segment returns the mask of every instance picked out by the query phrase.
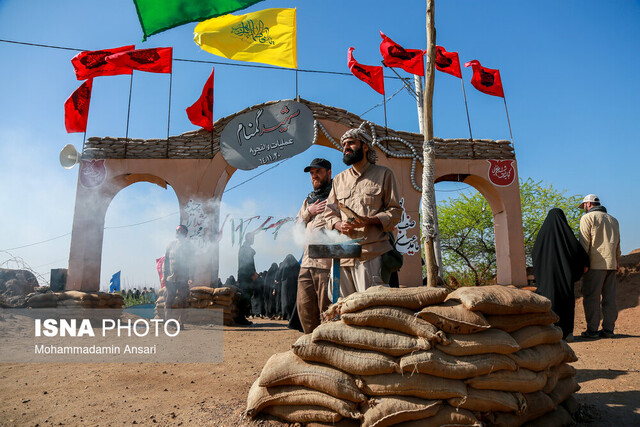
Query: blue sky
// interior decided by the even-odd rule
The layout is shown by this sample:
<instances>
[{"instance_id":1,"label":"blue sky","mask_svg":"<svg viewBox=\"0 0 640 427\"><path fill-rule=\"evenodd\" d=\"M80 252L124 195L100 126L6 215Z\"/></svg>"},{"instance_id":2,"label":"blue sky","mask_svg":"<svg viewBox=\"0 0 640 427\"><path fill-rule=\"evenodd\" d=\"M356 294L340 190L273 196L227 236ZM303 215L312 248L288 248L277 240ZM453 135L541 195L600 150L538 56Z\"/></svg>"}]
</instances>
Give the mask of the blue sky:
<instances>
[{"instance_id":1,"label":"blue sky","mask_svg":"<svg viewBox=\"0 0 640 427\"><path fill-rule=\"evenodd\" d=\"M500 69L509 110L520 176L544 181L571 194L596 193L621 225L623 254L640 246L640 227L635 219L640 206L636 173L639 153L640 117L638 72L640 64L640 1L541 1L533 2L452 0L436 2L437 43L452 51L458 51L462 62L477 59L486 67ZM71 228L78 169L64 170L58 165L58 152L67 143L82 147L82 134L66 134L64 127L63 101L78 87L70 61L76 52L0 42L0 205L0 263L12 268L21 259L48 279L50 268L67 267ZM191 40L195 22L151 37L144 43L132 0L93 1L0 0L0 39L92 50L135 44L139 48L173 46L175 58L237 63L205 53ZM347 72L346 50L353 45L355 59L364 64L379 65L379 29L406 48L425 48L425 1L404 2L392 9L389 1L311 1L267 0L246 10L276 7L297 7L299 69ZM153 259L161 256L178 220L176 195L151 184L136 184L117 195L107 213L107 228L166 218L136 226L105 230L102 284L106 288L110 275L121 269L124 285L156 285ZM345 168L337 151L314 146L306 152L264 173L266 167L236 173L228 184L229 188L263 172L259 177L223 195L223 211L237 215L294 216L311 185L302 169L315 156L327 157L334 163L334 174ZM216 120L261 102L295 97L295 73L289 70L272 70L216 65L214 113ZM136 138L164 138L167 131L168 75L135 72L129 136ZM354 77L300 72L298 76L299 95L305 99L346 109L359 115L381 102L382 97ZM121 136L125 134L129 76L95 78L87 136ZM436 72L434 115L435 136L444 138L469 137L459 78ZM172 86L170 134L174 135L195 129L183 110L197 99L213 65L175 62ZM481 94L470 85L471 69L462 69L474 138L509 139L503 99ZM419 129L414 99L404 90L387 103L389 127L414 132ZM283 235L275 241L266 233L257 240L259 270L298 249ZM223 239L222 278L235 271L235 250ZM436 186L438 200L458 194L461 184L443 183ZM361 117L379 123L385 123L381 106ZM386 79L387 96L401 89L399 80ZM45 243L14 249L51 239Z\"/></svg>"}]
</instances>

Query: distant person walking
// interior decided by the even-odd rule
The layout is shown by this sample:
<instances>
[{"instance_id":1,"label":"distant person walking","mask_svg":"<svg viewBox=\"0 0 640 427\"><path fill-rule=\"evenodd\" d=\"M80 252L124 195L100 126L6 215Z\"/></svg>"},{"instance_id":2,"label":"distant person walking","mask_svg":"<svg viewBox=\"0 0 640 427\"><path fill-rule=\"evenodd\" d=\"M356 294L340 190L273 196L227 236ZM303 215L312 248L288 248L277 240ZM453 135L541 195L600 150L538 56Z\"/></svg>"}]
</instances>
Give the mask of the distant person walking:
<instances>
[{"instance_id":1,"label":"distant person walking","mask_svg":"<svg viewBox=\"0 0 640 427\"><path fill-rule=\"evenodd\" d=\"M251 298L254 288L254 283L259 276L256 270L254 258L256 253L252 246L254 242L254 233L247 233L243 243L238 252L238 286L241 292L241 297L239 303L239 313L234 322L243 325L248 325L253 324L245 318L251 314Z\"/></svg>"},{"instance_id":2,"label":"distant person walking","mask_svg":"<svg viewBox=\"0 0 640 427\"><path fill-rule=\"evenodd\" d=\"M169 319L174 319L178 321L181 329L184 329L183 316L183 309L186 305L186 301L189 295L189 288L192 283L194 271L193 264L193 248L187 237L188 233L188 228L183 225L179 225L176 229L176 240L172 241L167 247L163 266L163 276L166 280L165 291L165 321ZM179 307L175 316L173 307L174 305Z\"/></svg>"},{"instance_id":3,"label":"distant person walking","mask_svg":"<svg viewBox=\"0 0 640 427\"><path fill-rule=\"evenodd\" d=\"M553 208L549 212L538 233L532 252L533 267L537 288L537 293L548 298L552 303L552 309L561 319L556 323L562 330L564 339L570 342L573 340L573 332L575 312L574 284L581 278L589 264L589 257L570 227L563 211L557 208Z\"/></svg>"},{"instance_id":4,"label":"distant person walking","mask_svg":"<svg viewBox=\"0 0 640 427\"><path fill-rule=\"evenodd\" d=\"M589 270L584 274L582 287L584 311L587 323L587 330L582 333L582 338L595 339L599 337L613 338L615 325L618 315L616 300L616 274L619 267L619 259L621 254L619 225L617 219L607 213L606 208L600 204L600 199L594 194L588 194L583 200L579 207L585 212L580 221L580 242L588 254L590 261ZM602 330L598 330L602 318Z\"/></svg>"}]
</instances>

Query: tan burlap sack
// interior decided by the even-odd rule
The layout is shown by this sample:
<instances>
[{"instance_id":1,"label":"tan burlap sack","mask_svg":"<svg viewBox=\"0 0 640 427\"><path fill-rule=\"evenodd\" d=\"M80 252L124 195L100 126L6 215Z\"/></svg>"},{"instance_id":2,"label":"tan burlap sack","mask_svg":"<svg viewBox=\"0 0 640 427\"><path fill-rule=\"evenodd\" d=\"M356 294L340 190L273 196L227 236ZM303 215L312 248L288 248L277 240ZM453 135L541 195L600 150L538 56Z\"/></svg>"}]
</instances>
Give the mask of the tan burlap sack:
<instances>
[{"instance_id":1,"label":"tan burlap sack","mask_svg":"<svg viewBox=\"0 0 640 427\"><path fill-rule=\"evenodd\" d=\"M516 363L506 355L498 354L486 354L463 356L452 356L435 349L427 351L419 352L402 357L400 364L401 369L406 372L416 372L454 379L465 379L487 374L502 370L516 371L517 367Z\"/></svg>"},{"instance_id":2,"label":"tan burlap sack","mask_svg":"<svg viewBox=\"0 0 640 427\"><path fill-rule=\"evenodd\" d=\"M469 387L467 396L448 399L448 403L453 407L457 408L461 408L473 411L484 412L514 412L521 413L525 408L525 403L523 393L516 393L494 390L480 390Z\"/></svg>"},{"instance_id":3,"label":"tan burlap sack","mask_svg":"<svg viewBox=\"0 0 640 427\"><path fill-rule=\"evenodd\" d=\"M524 396L526 404L526 408L522 414L518 414L499 412L495 412L489 413L487 417L489 422L493 425L500 427L517 427L527 422L538 418L554 410L555 406L553 401L544 393L538 390L538 392L526 394Z\"/></svg>"},{"instance_id":4,"label":"tan burlap sack","mask_svg":"<svg viewBox=\"0 0 640 427\"><path fill-rule=\"evenodd\" d=\"M326 342L312 343L311 334L307 334L300 337L292 346L292 351L303 360L321 363L332 366L346 372L356 375L369 375L396 372L400 372L399 366L395 359L387 355L376 352L363 350L357 350L339 346Z\"/></svg>"},{"instance_id":5,"label":"tan burlap sack","mask_svg":"<svg viewBox=\"0 0 640 427\"><path fill-rule=\"evenodd\" d=\"M263 387L259 386L259 380L255 380L248 394L246 413L249 417L253 417L263 409L269 406L287 405L294 406L301 406L305 405L314 406L320 406L338 413L344 417L359 419L362 414L358 411L355 403L333 397L325 393L299 386L293 386Z\"/></svg>"},{"instance_id":6,"label":"tan burlap sack","mask_svg":"<svg viewBox=\"0 0 640 427\"><path fill-rule=\"evenodd\" d=\"M165 297L163 296L160 297L156 299L156 304L164 303L165 299Z\"/></svg>"},{"instance_id":7,"label":"tan burlap sack","mask_svg":"<svg viewBox=\"0 0 640 427\"><path fill-rule=\"evenodd\" d=\"M258 380L261 387L269 387L291 385L302 386L320 391L341 399L357 402L362 402L366 400L366 396L361 392L356 384L355 378L348 374L332 367L315 363L307 363L290 351L288 352L275 354L269 358L262 371Z\"/></svg>"},{"instance_id":8,"label":"tan burlap sack","mask_svg":"<svg viewBox=\"0 0 640 427\"><path fill-rule=\"evenodd\" d=\"M401 332L413 336L422 337L432 342L441 342L445 335L430 323L422 319L415 316L413 311L405 308L385 306L375 306L356 312L343 314L341 317L343 323L354 326L366 326L386 329Z\"/></svg>"},{"instance_id":9,"label":"tan burlap sack","mask_svg":"<svg viewBox=\"0 0 640 427\"><path fill-rule=\"evenodd\" d=\"M160 303L156 303L156 309L160 309L163 310L165 305L164 302L158 302Z\"/></svg>"},{"instance_id":10,"label":"tan burlap sack","mask_svg":"<svg viewBox=\"0 0 640 427\"><path fill-rule=\"evenodd\" d=\"M263 409L262 412L266 414L271 415L291 423L302 423L317 422L334 423L339 421L344 418L340 414L320 406L312 406L308 405L298 406L287 406L280 405L276 406L270 406Z\"/></svg>"},{"instance_id":11,"label":"tan burlap sack","mask_svg":"<svg viewBox=\"0 0 640 427\"><path fill-rule=\"evenodd\" d=\"M417 373L404 373L404 375L396 373L378 375L362 376L358 378L357 383L364 393L368 396L412 396L427 399L445 399L464 396L467 392L466 387L463 381Z\"/></svg>"},{"instance_id":12,"label":"tan burlap sack","mask_svg":"<svg viewBox=\"0 0 640 427\"><path fill-rule=\"evenodd\" d=\"M67 300L58 301L57 305L58 307L73 308L92 308L94 304L92 301L85 301L73 299L65 299Z\"/></svg>"},{"instance_id":13,"label":"tan burlap sack","mask_svg":"<svg viewBox=\"0 0 640 427\"><path fill-rule=\"evenodd\" d=\"M551 393L557 384L559 377L559 365L555 366L546 370L547 380L544 387L543 387L542 391L547 394Z\"/></svg>"},{"instance_id":14,"label":"tan burlap sack","mask_svg":"<svg viewBox=\"0 0 640 427\"><path fill-rule=\"evenodd\" d=\"M525 349L522 349L509 355L517 364L519 366L534 371L543 371L551 367L558 365L570 357L562 343L559 342L554 344L545 344Z\"/></svg>"},{"instance_id":15,"label":"tan burlap sack","mask_svg":"<svg viewBox=\"0 0 640 427\"><path fill-rule=\"evenodd\" d=\"M460 301L467 309L475 311L480 311L485 314L516 314L546 312L550 310L552 302L548 299L532 292L504 286L500 285L490 285L492 286L462 287L457 289L446 297L446 301L453 300Z\"/></svg>"},{"instance_id":16,"label":"tan burlap sack","mask_svg":"<svg viewBox=\"0 0 640 427\"><path fill-rule=\"evenodd\" d=\"M516 341L507 333L503 331L495 329L490 329L472 334L447 334L449 345L437 344L438 349L450 355L459 356L490 353L507 354L514 353L520 349Z\"/></svg>"},{"instance_id":17,"label":"tan burlap sack","mask_svg":"<svg viewBox=\"0 0 640 427\"><path fill-rule=\"evenodd\" d=\"M419 420L431 417L437 413L442 402L438 400L427 400L411 397L390 396L371 399L363 415L362 427L383 427L397 424L404 421Z\"/></svg>"},{"instance_id":18,"label":"tan burlap sack","mask_svg":"<svg viewBox=\"0 0 640 427\"><path fill-rule=\"evenodd\" d=\"M429 305L437 304L444 301L447 294L447 290L443 288L425 287L391 288L383 286L376 286L370 288L365 292L356 293L351 295L343 300L338 314L348 313L358 311L371 306L390 306L401 307L416 310Z\"/></svg>"},{"instance_id":19,"label":"tan burlap sack","mask_svg":"<svg viewBox=\"0 0 640 427\"><path fill-rule=\"evenodd\" d=\"M157 293L158 297L163 296L164 296L165 292L166 292L166 288L165 287L161 287L158 291Z\"/></svg>"},{"instance_id":20,"label":"tan burlap sack","mask_svg":"<svg viewBox=\"0 0 640 427\"><path fill-rule=\"evenodd\" d=\"M528 348L543 344L552 344L561 341L563 336L563 332L559 327L552 325L533 325L531 326L527 326L511 333L512 336L521 348Z\"/></svg>"},{"instance_id":21,"label":"tan burlap sack","mask_svg":"<svg viewBox=\"0 0 640 427\"><path fill-rule=\"evenodd\" d=\"M381 352L393 356L401 356L405 354L420 350L428 350L431 346L430 342L420 336L418 338L401 333L380 328L374 328L354 326L350 326L342 322L325 322L314 330L312 336L313 342L326 341L347 347Z\"/></svg>"},{"instance_id":22,"label":"tan burlap sack","mask_svg":"<svg viewBox=\"0 0 640 427\"><path fill-rule=\"evenodd\" d=\"M487 321L492 328L499 329L509 332L513 332L526 326L537 325L548 325L553 324L559 321L559 316L552 311L545 311L547 312L519 314L505 315L486 315L485 317Z\"/></svg>"},{"instance_id":23,"label":"tan burlap sack","mask_svg":"<svg viewBox=\"0 0 640 427\"><path fill-rule=\"evenodd\" d=\"M429 418L399 423L394 426L399 427L439 427L444 426L448 427L467 426L481 426L483 425L475 416L471 411L463 409L454 408L448 405L444 404L435 415Z\"/></svg>"},{"instance_id":24,"label":"tan burlap sack","mask_svg":"<svg viewBox=\"0 0 640 427\"><path fill-rule=\"evenodd\" d=\"M82 300L86 293L87 292L74 290L68 290L70 291L56 292L55 295L57 296L58 300L65 300L69 299Z\"/></svg>"},{"instance_id":25,"label":"tan burlap sack","mask_svg":"<svg viewBox=\"0 0 640 427\"><path fill-rule=\"evenodd\" d=\"M576 382L574 377L567 378L558 380L556 386L550 394L549 392L549 396L553 401L556 404L563 402L569 398L573 394L580 390L580 385Z\"/></svg>"},{"instance_id":26,"label":"tan burlap sack","mask_svg":"<svg viewBox=\"0 0 640 427\"><path fill-rule=\"evenodd\" d=\"M557 369L558 371L558 379L563 379L573 377L576 375L576 369L572 366L565 363L561 363L563 364L558 365Z\"/></svg>"},{"instance_id":27,"label":"tan burlap sack","mask_svg":"<svg viewBox=\"0 0 640 427\"><path fill-rule=\"evenodd\" d=\"M456 301L449 301L438 305L428 306L422 309L417 315L423 319L439 328L447 333L472 334L490 328L489 324L481 312L474 312L465 308L462 304Z\"/></svg>"},{"instance_id":28,"label":"tan burlap sack","mask_svg":"<svg viewBox=\"0 0 640 427\"><path fill-rule=\"evenodd\" d=\"M575 422L571 416L562 406L558 406L556 409L538 418L524 424L525 427L551 427L574 426Z\"/></svg>"},{"instance_id":29,"label":"tan burlap sack","mask_svg":"<svg viewBox=\"0 0 640 427\"><path fill-rule=\"evenodd\" d=\"M200 309L202 309L208 306L210 302L209 300L195 300L197 301L193 301L190 303L190 307Z\"/></svg>"},{"instance_id":30,"label":"tan burlap sack","mask_svg":"<svg viewBox=\"0 0 640 427\"><path fill-rule=\"evenodd\" d=\"M546 372L536 372L521 368L516 371L501 371L465 380L467 385L476 389L506 391L526 393L531 393L542 390L547 381L547 376Z\"/></svg>"}]
</instances>

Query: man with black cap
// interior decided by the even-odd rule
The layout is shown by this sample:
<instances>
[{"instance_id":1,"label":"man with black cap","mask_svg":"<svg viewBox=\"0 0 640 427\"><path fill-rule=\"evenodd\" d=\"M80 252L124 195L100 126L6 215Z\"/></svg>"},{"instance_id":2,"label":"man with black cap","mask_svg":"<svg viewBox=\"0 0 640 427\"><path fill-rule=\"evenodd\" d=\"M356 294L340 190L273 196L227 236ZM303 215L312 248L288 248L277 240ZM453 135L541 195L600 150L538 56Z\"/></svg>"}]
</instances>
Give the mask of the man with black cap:
<instances>
[{"instance_id":1,"label":"man with black cap","mask_svg":"<svg viewBox=\"0 0 640 427\"><path fill-rule=\"evenodd\" d=\"M601 337L614 338L614 329L618 314L616 303L616 274L619 267L619 259L621 254L619 225L617 219L607 213L606 207L602 206L598 197L594 194L588 194L583 200L579 206L585 213L580 220L580 242L589 256L590 262L589 270L583 275L582 284L583 303L587 325L587 330L582 333L582 338L593 339ZM602 318L602 330L598 331L601 318Z\"/></svg>"},{"instance_id":2,"label":"man with black cap","mask_svg":"<svg viewBox=\"0 0 640 427\"><path fill-rule=\"evenodd\" d=\"M181 329L184 329L183 318L183 309L186 305L186 301L189 295L189 289L192 282L194 272L193 265L193 248L188 239L188 228L184 225L179 225L176 229L176 239L169 244L166 250L163 266L163 276L165 279L165 321L169 319L173 319L179 322ZM178 307L178 315L174 317L173 308L174 305Z\"/></svg>"},{"instance_id":3,"label":"man with black cap","mask_svg":"<svg viewBox=\"0 0 640 427\"><path fill-rule=\"evenodd\" d=\"M316 158L303 171L310 174L312 185L314 190L309 193L296 217L296 221L305 224L306 230L306 242L298 279L297 302L298 315L305 334L311 333L320 323L320 314L328 308L330 301L328 294L328 284L331 259L311 259L308 255L308 243L313 233L320 233L325 227L325 221L324 214L326 206L326 200L332 187L331 172L331 164L327 159Z\"/></svg>"},{"instance_id":4,"label":"man with black cap","mask_svg":"<svg viewBox=\"0 0 640 427\"><path fill-rule=\"evenodd\" d=\"M384 284L381 277L382 255L393 249L389 235L400 220L402 213L395 180L392 170L376 164L377 156L370 136L360 128L353 128L344 133L341 139L343 150L343 162L351 167L335 176L332 189L327 200L326 220L328 229L335 229L353 239L361 239L362 253L361 258L341 260L340 292L343 297L355 292L361 292L372 286Z\"/></svg>"}]
</instances>

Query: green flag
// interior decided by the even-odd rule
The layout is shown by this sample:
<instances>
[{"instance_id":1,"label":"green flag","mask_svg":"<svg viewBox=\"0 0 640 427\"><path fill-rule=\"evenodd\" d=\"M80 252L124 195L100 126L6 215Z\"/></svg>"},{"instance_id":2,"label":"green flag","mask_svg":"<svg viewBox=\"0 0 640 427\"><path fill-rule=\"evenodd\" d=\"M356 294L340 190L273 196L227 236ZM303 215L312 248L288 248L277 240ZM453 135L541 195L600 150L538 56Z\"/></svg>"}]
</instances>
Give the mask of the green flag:
<instances>
[{"instance_id":1,"label":"green flag","mask_svg":"<svg viewBox=\"0 0 640 427\"><path fill-rule=\"evenodd\" d=\"M198 22L246 8L263 0L165 0L161 1L155 0L133 0L136 7L140 23L144 33L143 42L148 37L174 27L193 22Z\"/></svg>"}]
</instances>

